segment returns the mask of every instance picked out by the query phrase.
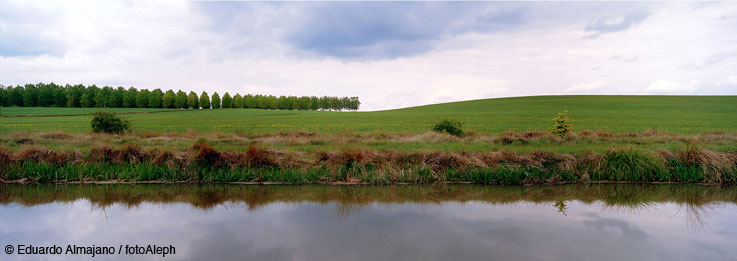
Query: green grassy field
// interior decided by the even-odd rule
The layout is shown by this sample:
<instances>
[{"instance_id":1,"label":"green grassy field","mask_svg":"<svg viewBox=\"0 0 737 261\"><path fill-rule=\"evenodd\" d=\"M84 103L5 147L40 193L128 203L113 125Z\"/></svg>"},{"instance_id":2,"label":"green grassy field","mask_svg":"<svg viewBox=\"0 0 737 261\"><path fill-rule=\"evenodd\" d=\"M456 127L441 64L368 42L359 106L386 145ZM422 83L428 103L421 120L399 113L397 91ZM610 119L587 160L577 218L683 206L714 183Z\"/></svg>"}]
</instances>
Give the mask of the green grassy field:
<instances>
[{"instance_id":1,"label":"green grassy field","mask_svg":"<svg viewBox=\"0 0 737 261\"><path fill-rule=\"evenodd\" d=\"M148 111L124 109L106 109L122 113L133 125L132 133L116 135L90 133L90 115L67 115L90 113L98 109L20 108L3 108L3 113L25 117L0 117L0 162L3 166L0 179L37 182L100 180L135 181L323 183L341 182L379 184L441 182L470 182L496 184L619 181L708 183L731 184L737 181L737 96L541 96L467 101L374 112L285 111L242 109ZM547 132L556 114L567 109L575 131L563 138ZM468 135L461 138L429 131L441 119L461 120Z\"/></svg>"},{"instance_id":2,"label":"green grassy field","mask_svg":"<svg viewBox=\"0 0 737 261\"><path fill-rule=\"evenodd\" d=\"M434 123L444 118L456 119L464 122L464 129L482 133L496 134L508 131L546 131L552 124L551 119L559 112L567 109L575 130L600 130L614 133L639 132L655 129L659 131L684 134L711 132L737 132L737 96L534 96L466 101L373 112L278 111L249 109L187 110L174 110L164 113L125 114L125 118L131 121L134 132L167 132L184 133L191 130L201 133L216 133L257 134L299 131L329 133L420 133L428 131ZM52 131L62 131L70 133L85 133L90 131L90 115L75 116L39 117L0 117L0 133ZM91 108L2 108L2 115L25 115L89 113L98 109ZM107 109L112 111L129 112L140 112L148 109Z\"/></svg>"}]
</instances>

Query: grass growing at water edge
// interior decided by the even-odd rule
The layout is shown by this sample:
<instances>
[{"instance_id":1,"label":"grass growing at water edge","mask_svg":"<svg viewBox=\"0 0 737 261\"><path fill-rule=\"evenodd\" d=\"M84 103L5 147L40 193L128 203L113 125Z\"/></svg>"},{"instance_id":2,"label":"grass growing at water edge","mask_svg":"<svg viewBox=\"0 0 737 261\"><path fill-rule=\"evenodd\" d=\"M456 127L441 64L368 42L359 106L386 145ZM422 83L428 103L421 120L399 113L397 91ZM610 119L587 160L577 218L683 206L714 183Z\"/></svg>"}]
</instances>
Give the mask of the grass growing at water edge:
<instances>
[{"instance_id":1,"label":"grass growing at water edge","mask_svg":"<svg viewBox=\"0 0 737 261\"><path fill-rule=\"evenodd\" d=\"M596 181L664 182L728 184L737 182L737 153L719 153L691 147L675 151L648 151L632 149L613 149L603 154L590 152L574 155L540 151L529 153L519 153L508 151L455 152L441 151L409 151L354 149L306 152L283 151L253 146L244 151L220 151L201 141L184 151L146 150L131 146L120 148L96 147L86 154L79 152L59 152L31 147L20 151L0 150L1 177L4 181L41 182L107 181L218 182L269 182L299 184L340 182L382 184L401 183L468 182L491 184L515 184L587 182Z\"/></svg>"}]
</instances>

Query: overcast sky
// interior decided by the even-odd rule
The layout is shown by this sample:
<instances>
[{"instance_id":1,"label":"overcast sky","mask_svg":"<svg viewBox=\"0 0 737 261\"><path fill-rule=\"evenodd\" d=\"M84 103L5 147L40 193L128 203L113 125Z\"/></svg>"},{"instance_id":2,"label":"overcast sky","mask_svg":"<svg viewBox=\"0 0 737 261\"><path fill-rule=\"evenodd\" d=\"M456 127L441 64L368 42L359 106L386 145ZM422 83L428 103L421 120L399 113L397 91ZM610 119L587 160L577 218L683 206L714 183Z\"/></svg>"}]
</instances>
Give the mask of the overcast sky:
<instances>
[{"instance_id":1,"label":"overcast sky","mask_svg":"<svg viewBox=\"0 0 737 261\"><path fill-rule=\"evenodd\" d=\"M303 95L360 96L363 110L378 110L461 100L516 96L562 94L737 94L737 2L707 3L622 3L474 2L348 2L338 3L144 2L0 1L0 83L7 85L44 82L208 91L282 95Z\"/></svg>"}]
</instances>

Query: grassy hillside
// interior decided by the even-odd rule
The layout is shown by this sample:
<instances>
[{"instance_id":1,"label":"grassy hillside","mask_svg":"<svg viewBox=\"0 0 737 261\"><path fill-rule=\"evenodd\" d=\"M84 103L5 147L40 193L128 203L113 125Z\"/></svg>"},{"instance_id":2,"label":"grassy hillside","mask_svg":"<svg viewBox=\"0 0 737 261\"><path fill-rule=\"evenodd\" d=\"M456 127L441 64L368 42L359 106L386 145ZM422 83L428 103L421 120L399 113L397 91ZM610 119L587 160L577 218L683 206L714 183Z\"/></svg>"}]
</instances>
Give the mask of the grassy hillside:
<instances>
[{"instance_id":1,"label":"grassy hillside","mask_svg":"<svg viewBox=\"0 0 737 261\"><path fill-rule=\"evenodd\" d=\"M517 184L618 181L732 184L737 181L737 96L542 96L468 101L373 112L285 111L242 109L147 111L143 110L109 109L120 112L132 123L133 132L125 135L90 134L90 115L54 116L93 112L97 109L3 108L8 114L32 116L0 118L0 180L17 182L104 181L160 181L195 182L362 183L379 184L441 182L468 182L498 184ZM465 122L465 130L477 132L462 138L428 131L444 117ZM555 114L568 109L575 131L564 138L547 133Z\"/></svg>"},{"instance_id":2,"label":"grassy hillside","mask_svg":"<svg viewBox=\"0 0 737 261\"><path fill-rule=\"evenodd\" d=\"M434 123L443 118L457 119L465 123L465 129L485 133L500 133L511 130L516 132L529 130L543 131L552 125L551 120L559 111L568 110L575 130L601 130L615 133L643 131L653 129L660 131L687 134L717 131L732 132L737 130L737 96L535 96L467 101L374 112L277 111L249 109L190 110L175 110L164 113L127 114L123 116L132 122L134 132L185 132L192 130L202 133L229 133L252 134L299 131L333 133L340 132L369 133L379 132L388 133L420 133L429 130ZM39 117L0 117L0 133L36 131L63 131L71 133L89 132L90 115L75 116ZM2 108L3 115L66 114L94 111L93 109L27 108ZM131 109L110 109L120 111L128 111Z\"/></svg>"}]
</instances>

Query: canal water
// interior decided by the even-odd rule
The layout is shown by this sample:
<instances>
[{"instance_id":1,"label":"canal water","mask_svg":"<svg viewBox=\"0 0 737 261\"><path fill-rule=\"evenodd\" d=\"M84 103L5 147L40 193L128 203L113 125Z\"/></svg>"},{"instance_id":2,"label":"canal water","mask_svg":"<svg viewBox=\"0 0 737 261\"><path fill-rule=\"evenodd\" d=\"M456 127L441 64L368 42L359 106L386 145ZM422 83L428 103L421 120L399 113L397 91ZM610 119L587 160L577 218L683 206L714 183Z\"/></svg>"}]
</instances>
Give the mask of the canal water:
<instances>
[{"instance_id":1,"label":"canal water","mask_svg":"<svg viewBox=\"0 0 737 261\"><path fill-rule=\"evenodd\" d=\"M665 185L602 184L580 185L515 187L468 185L365 186L195 185L0 185L0 243L7 251L0 254L0 260L79 259L194 260L737 260L737 187ZM62 254L38 254L42 247L60 247ZM114 253L85 253L83 249L110 250ZM81 249L76 252L65 252L70 246ZM38 253L20 254L19 250ZM152 252L144 252L150 245ZM13 246L9 255L7 246Z\"/></svg>"}]
</instances>

